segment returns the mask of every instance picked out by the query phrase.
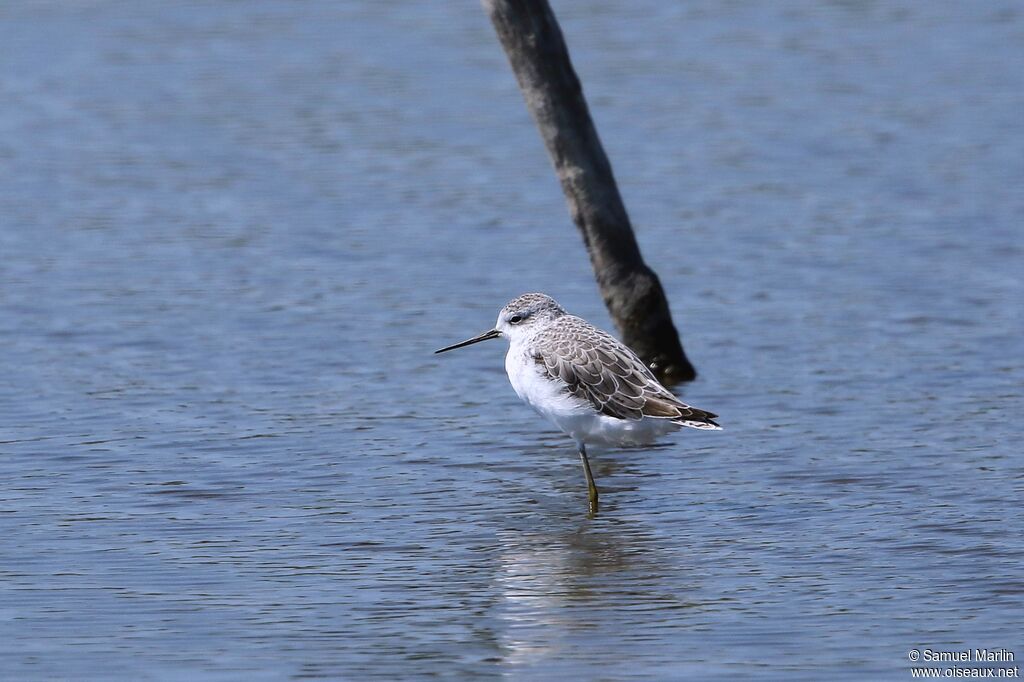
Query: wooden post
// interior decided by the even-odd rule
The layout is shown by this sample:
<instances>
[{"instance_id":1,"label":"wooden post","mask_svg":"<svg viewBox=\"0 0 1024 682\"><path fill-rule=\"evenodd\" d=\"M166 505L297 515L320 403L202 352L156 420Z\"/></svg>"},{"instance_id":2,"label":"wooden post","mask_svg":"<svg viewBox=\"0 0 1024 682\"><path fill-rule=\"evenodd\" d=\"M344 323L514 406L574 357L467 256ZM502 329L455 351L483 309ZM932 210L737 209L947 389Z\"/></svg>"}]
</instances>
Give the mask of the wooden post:
<instances>
[{"instance_id":1,"label":"wooden post","mask_svg":"<svg viewBox=\"0 0 1024 682\"><path fill-rule=\"evenodd\" d=\"M610 165L595 128L559 26L547 0L482 0L512 67L529 110L540 131L560 181L573 220L581 232L604 301L624 340L665 384L691 380L697 375L682 349L661 284L653 271L644 263Z\"/></svg>"}]
</instances>

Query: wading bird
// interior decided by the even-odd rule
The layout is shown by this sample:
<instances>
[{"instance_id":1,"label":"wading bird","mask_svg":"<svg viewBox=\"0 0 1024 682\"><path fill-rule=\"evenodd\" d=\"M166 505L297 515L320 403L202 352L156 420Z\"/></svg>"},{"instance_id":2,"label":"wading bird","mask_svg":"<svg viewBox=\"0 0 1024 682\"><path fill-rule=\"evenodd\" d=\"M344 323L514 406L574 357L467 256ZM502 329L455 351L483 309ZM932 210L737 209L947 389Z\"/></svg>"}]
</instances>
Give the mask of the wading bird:
<instances>
[{"instance_id":1,"label":"wading bird","mask_svg":"<svg viewBox=\"0 0 1024 682\"><path fill-rule=\"evenodd\" d=\"M622 446L650 444L663 435L683 427L719 430L715 414L686 405L659 383L650 370L626 345L581 318L568 313L552 298L542 293L528 293L515 298L501 309L494 328L470 339L435 351L441 353L491 339L504 337L510 340L505 365L511 385L520 398L571 437L576 443L586 477L591 514L598 509L598 493L586 453L587 443Z\"/></svg>"}]
</instances>

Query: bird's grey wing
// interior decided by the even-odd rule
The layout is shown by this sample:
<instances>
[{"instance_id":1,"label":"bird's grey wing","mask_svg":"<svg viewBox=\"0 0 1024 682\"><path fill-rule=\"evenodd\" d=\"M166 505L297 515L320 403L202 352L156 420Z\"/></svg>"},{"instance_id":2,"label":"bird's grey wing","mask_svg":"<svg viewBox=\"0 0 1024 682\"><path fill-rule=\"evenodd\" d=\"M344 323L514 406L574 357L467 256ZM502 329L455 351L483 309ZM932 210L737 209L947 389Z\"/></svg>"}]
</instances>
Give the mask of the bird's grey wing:
<instances>
[{"instance_id":1,"label":"bird's grey wing","mask_svg":"<svg viewBox=\"0 0 1024 682\"><path fill-rule=\"evenodd\" d=\"M536 356L537 363L550 377L560 379L565 385L568 392L576 398L589 402L598 412L621 419L638 420L644 417L645 396L641 381L630 371L629 365L616 356L607 353L592 345L588 346L566 339L546 349L545 353Z\"/></svg>"},{"instance_id":2,"label":"bird's grey wing","mask_svg":"<svg viewBox=\"0 0 1024 682\"><path fill-rule=\"evenodd\" d=\"M658 383L651 372L633 352L609 335L592 327L582 330L570 327L545 339L542 350L535 359L549 377L561 379L570 394L582 400L587 400L600 413L620 419L639 420L645 417L663 418L693 426L705 422L708 428L717 428L711 420L717 415L685 405Z\"/></svg>"}]
</instances>

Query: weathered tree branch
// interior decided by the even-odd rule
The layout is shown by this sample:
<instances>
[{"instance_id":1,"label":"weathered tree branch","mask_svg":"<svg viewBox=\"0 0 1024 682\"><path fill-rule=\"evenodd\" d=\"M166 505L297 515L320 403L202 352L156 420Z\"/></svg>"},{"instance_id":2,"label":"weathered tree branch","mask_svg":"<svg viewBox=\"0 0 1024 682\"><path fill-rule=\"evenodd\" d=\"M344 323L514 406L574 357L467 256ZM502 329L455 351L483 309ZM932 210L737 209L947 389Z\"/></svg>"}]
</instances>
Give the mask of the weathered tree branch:
<instances>
[{"instance_id":1,"label":"weathered tree branch","mask_svg":"<svg viewBox=\"0 0 1024 682\"><path fill-rule=\"evenodd\" d=\"M697 374L682 349L660 281L643 260L609 162L596 131L560 29L547 0L482 0L508 57L531 114L537 124L555 168L573 220L582 234L603 299L624 340L666 384L690 380Z\"/></svg>"}]
</instances>

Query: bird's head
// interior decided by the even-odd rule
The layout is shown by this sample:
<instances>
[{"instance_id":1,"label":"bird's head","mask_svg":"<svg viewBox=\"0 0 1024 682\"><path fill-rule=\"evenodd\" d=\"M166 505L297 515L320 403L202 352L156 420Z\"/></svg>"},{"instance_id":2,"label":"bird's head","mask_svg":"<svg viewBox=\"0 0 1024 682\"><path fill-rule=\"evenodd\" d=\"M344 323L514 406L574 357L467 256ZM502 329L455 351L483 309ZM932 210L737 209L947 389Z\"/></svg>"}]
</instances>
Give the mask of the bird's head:
<instances>
[{"instance_id":1,"label":"bird's head","mask_svg":"<svg viewBox=\"0 0 1024 682\"><path fill-rule=\"evenodd\" d=\"M535 332L538 326L567 313L553 298L541 293L528 293L517 297L506 304L500 311L494 328L480 335L454 345L439 349L435 353L444 352L494 338L505 337L511 341L528 336Z\"/></svg>"}]
</instances>

